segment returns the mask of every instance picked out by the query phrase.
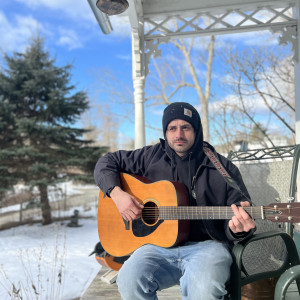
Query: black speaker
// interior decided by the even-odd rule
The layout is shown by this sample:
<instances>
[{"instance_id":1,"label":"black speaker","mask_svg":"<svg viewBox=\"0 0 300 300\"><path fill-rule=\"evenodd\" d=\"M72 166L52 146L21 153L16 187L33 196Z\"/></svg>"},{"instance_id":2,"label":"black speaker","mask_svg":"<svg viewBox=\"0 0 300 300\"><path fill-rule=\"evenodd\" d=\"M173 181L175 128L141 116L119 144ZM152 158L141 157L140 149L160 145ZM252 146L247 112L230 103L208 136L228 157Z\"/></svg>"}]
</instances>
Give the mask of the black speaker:
<instances>
[{"instance_id":1,"label":"black speaker","mask_svg":"<svg viewBox=\"0 0 300 300\"><path fill-rule=\"evenodd\" d=\"M104 13L108 15L114 15L119 14L125 11L129 6L128 2L125 0L97 0L96 6Z\"/></svg>"}]
</instances>

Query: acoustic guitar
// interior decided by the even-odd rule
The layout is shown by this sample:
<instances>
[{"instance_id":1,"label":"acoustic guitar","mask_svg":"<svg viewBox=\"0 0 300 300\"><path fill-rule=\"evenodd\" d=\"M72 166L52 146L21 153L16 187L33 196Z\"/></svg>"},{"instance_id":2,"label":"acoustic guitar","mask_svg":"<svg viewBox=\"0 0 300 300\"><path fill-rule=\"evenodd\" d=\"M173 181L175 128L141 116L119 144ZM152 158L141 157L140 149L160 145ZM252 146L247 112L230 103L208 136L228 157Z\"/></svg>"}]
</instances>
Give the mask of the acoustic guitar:
<instances>
[{"instance_id":1,"label":"acoustic guitar","mask_svg":"<svg viewBox=\"0 0 300 300\"><path fill-rule=\"evenodd\" d=\"M115 257L110 255L106 253L104 256L100 256L96 255L95 256L96 259L99 264L105 267L107 267L113 270L119 271L121 268L123 264L129 257L129 255L120 257Z\"/></svg>"},{"instance_id":2,"label":"acoustic guitar","mask_svg":"<svg viewBox=\"0 0 300 300\"><path fill-rule=\"evenodd\" d=\"M141 246L148 243L163 247L170 247L178 245L187 240L189 233L189 220L195 219L210 220L231 219L234 214L231 207L217 206L188 206L188 194L184 185L177 182L172 182L165 180L155 182L151 182L145 178L138 176L121 173L120 175L123 190L135 197L138 201L144 205L141 218L130 222L124 220L112 200L104 195L102 191L100 192L98 209L98 230L100 241L103 247L108 254L115 257L120 257L128 255ZM291 222L296 223L300 222L300 203L276 203L266 206L247 207L243 208L255 219L266 219L275 222Z\"/></svg>"},{"instance_id":3,"label":"acoustic guitar","mask_svg":"<svg viewBox=\"0 0 300 300\"><path fill-rule=\"evenodd\" d=\"M95 257L98 263L102 266L110 268L110 269L118 271L122 266L125 261L131 256L127 255L129 256L116 257L112 256L105 251L100 242L99 242L95 245L94 250L88 255L90 256L94 254L95 254Z\"/></svg>"}]
</instances>

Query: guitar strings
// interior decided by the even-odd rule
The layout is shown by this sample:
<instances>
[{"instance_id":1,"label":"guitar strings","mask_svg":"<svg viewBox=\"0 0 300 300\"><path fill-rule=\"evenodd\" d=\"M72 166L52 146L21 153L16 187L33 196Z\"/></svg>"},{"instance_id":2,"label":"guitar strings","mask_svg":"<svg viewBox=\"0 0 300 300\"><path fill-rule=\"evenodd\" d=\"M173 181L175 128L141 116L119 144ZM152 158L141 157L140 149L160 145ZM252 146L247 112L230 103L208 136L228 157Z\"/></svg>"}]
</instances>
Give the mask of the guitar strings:
<instances>
[{"instance_id":1,"label":"guitar strings","mask_svg":"<svg viewBox=\"0 0 300 300\"><path fill-rule=\"evenodd\" d=\"M143 211L148 210L146 211L166 210L164 211L171 210L175 210L180 211L189 210L198 212L201 211L208 211L212 212L212 208L208 207L187 207L167 206L169 207L164 206L164 207L153 208L149 208L147 207L143 209ZM275 211L273 212L280 211L284 211L288 210L288 211L297 209L292 207L293 208L263 208L263 211ZM231 211L231 207L227 207L223 208L213 207L214 212L217 213L220 211ZM261 211L261 208L259 207L255 207L248 209L244 207L243 208L247 211L249 211L253 210L257 211ZM298 210L300 208L299 206Z\"/></svg>"},{"instance_id":2,"label":"guitar strings","mask_svg":"<svg viewBox=\"0 0 300 300\"><path fill-rule=\"evenodd\" d=\"M229 206L224 207L212 206L197 206L199 207L191 206L163 206L161 207L146 207L142 210L168 210L172 209L177 210L202 210L212 210L212 209L216 211L219 210L229 210L232 208ZM275 208L264 207L263 210L280 211L284 210L288 210L299 209L300 207L300 206L295 208L296 207L288 208L286 207L280 208L281 207ZM242 207L246 210L261 210L261 207Z\"/></svg>"},{"instance_id":3,"label":"guitar strings","mask_svg":"<svg viewBox=\"0 0 300 300\"><path fill-rule=\"evenodd\" d=\"M233 216L234 214L230 207L216 207L211 206L209 207L205 207L171 206L165 206L163 207L148 207L144 208L142 213L143 217L147 218L154 217L171 218L171 216L175 216L186 217L188 217L184 214L188 213L192 217L197 217L200 219L204 219L207 217L214 218L218 216L221 218L220 214L224 215L226 213L226 218ZM261 207L243 207L250 213L253 218L261 218ZM263 207L263 212L269 212L276 213L288 211L290 213L293 208L286 208L288 207L280 208L275 208ZM201 214L199 217L199 212Z\"/></svg>"}]
</instances>

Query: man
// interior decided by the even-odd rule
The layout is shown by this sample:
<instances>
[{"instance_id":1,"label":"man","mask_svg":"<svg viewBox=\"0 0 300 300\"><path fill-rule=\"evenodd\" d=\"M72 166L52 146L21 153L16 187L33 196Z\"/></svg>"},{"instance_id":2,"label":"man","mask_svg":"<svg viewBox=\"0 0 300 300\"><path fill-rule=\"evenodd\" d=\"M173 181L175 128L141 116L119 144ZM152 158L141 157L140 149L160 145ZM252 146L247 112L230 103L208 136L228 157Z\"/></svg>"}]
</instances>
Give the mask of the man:
<instances>
[{"instance_id":1,"label":"man","mask_svg":"<svg viewBox=\"0 0 300 300\"><path fill-rule=\"evenodd\" d=\"M240 187L240 191L226 184L224 178L205 154L203 148L203 135L200 117L196 109L188 103L178 102L169 105L164 111L162 122L165 140L161 140L158 144L133 151L118 151L114 153L110 153L99 159L95 169L95 179L97 184L105 194L111 197L123 218L130 221L138 219L141 215L143 207L135 198L122 190L119 177L120 172L140 175L154 181L162 180L179 181L185 185L189 193L189 206L231 206L235 215L231 220L192 220L188 242L178 247L166 248L148 244L138 248L124 264L118 274L117 283L122 299L128 300L149 299L157 299L156 291L167 288L179 283L183 299L196 300L222 299L226 293L225 285L230 277L230 267L232 263L230 248L234 241L239 241L251 235L255 227L255 223L242 207L251 205L244 197L250 198L238 170L230 161L217 153L211 145L205 144L220 161L227 171Z\"/></svg>"}]
</instances>

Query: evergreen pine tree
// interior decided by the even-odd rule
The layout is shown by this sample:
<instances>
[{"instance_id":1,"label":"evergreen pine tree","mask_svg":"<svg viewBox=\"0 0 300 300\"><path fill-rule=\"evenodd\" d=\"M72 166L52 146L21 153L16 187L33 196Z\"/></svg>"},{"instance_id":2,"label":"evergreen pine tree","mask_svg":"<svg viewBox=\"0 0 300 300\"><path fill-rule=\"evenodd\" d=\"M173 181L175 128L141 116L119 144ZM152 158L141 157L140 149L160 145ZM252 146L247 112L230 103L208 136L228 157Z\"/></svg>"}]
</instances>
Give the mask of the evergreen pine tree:
<instances>
[{"instance_id":1,"label":"evergreen pine tree","mask_svg":"<svg viewBox=\"0 0 300 300\"><path fill-rule=\"evenodd\" d=\"M56 183L74 178L82 179L88 182L92 180L93 168L97 158L107 149L91 146L92 141L85 141L82 136L88 131L75 126L80 116L88 107L87 94L81 91L73 93L74 87L70 82L71 78L70 71L71 65L60 67L55 66L55 60L50 58L49 53L44 50L44 42L40 37L36 37L31 42L25 53L14 53L11 57L5 55L5 67L0 70L0 141L1 145L0 154L0 189L4 189L20 181L32 187L39 187L43 221L44 225L52 222L47 187Z\"/></svg>"},{"instance_id":2,"label":"evergreen pine tree","mask_svg":"<svg viewBox=\"0 0 300 300\"><path fill-rule=\"evenodd\" d=\"M6 191L12 187L13 185L17 183L17 177L12 173L14 163L11 159L11 154L10 149L11 149L16 138L15 126L13 114L13 107L9 101L5 100L0 94L0 156L0 202ZM0 204L1 207L1 201Z\"/></svg>"}]
</instances>

